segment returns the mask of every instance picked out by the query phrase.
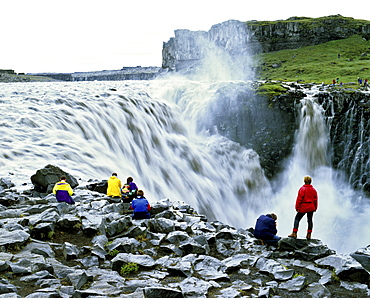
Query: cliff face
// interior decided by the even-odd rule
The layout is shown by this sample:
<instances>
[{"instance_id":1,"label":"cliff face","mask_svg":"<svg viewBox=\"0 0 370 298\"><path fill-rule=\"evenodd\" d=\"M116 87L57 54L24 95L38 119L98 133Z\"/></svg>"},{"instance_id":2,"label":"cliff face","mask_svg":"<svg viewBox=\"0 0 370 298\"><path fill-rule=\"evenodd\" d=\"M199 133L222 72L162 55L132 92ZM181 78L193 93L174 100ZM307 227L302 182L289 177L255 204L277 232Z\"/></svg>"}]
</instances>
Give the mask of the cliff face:
<instances>
[{"instance_id":1,"label":"cliff face","mask_svg":"<svg viewBox=\"0 0 370 298\"><path fill-rule=\"evenodd\" d=\"M334 40L347 38L354 34L358 34L367 39L370 38L370 22L337 16L332 16L315 19L299 18L292 18L285 21L267 22L258 22L256 21L244 22L232 20L219 24L213 26L208 32L202 31L176 30L174 38L163 44L162 57L162 67L174 70L180 70L184 68L198 64L204 57L208 50L212 48L217 48L229 53L232 57L243 56L247 54L251 54L297 48L304 46L319 44Z\"/></svg>"},{"instance_id":2,"label":"cliff face","mask_svg":"<svg viewBox=\"0 0 370 298\"><path fill-rule=\"evenodd\" d=\"M107 70L92 72L86 72L64 73L48 73L36 74L39 76L43 76L63 81L99 81L122 80L149 80L153 79L158 76L161 69L160 67L126 67L119 70Z\"/></svg>"},{"instance_id":3,"label":"cliff face","mask_svg":"<svg viewBox=\"0 0 370 298\"><path fill-rule=\"evenodd\" d=\"M343 39L347 38L357 33L367 39L370 38L370 22L362 21L357 22L351 18L346 18L339 16L332 16L315 19L296 19L292 18L286 21L280 21L264 24L249 22L246 25L252 33L254 41L259 43L263 52L268 52L286 49L293 49L305 46L320 44L334 40Z\"/></svg>"},{"instance_id":4,"label":"cliff face","mask_svg":"<svg viewBox=\"0 0 370 298\"><path fill-rule=\"evenodd\" d=\"M199 64L202 59L208 54L216 49L227 52L229 54L234 58L248 55L251 46L256 47L256 43L250 42L252 36L245 23L233 20L228 20L230 21L215 25L207 32L203 31L175 30L175 37L170 39L168 42L163 44L162 57L162 67L171 69L172 70L181 70L185 68L190 68Z\"/></svg>"},{"instance_id":5,"label":"cliff face","mask_svg":"<svg viewBox=\"0 0 370 298\"><path fill-rule=\"evenodd\" d=\"M203 125L212 133L218 133L248 148L254 149L260 157L261 164L267 176L272 179L286 166L285 161L292 153L296 134L299 126L299 114L297 108L311 86L302 86L291 84L291 90L278 96L271 97L263 96L234 83L219 91L218 97L205 115L209 122ZM351 185L353 189L361 190L370 196L370 150L370 95L365 92L334 91L329 89L324 89L314 94L314 100L322 107L330 138L331 164Z\"/></svg>"},{"instance_id":6,"label":"cliff face","mask_svg":"<svg viewBox=\"0 0 370 298\"><path fill-rule=\"evenodd\" d=\"M333 155L332 160L333 166L347 175L349 181L353 189L362 190L370 196L370 120L370 94L358 92L346 93L342 92L318 93L316 98L325 111L325 115L329 124Z\"/></svg>"}]
</instances>

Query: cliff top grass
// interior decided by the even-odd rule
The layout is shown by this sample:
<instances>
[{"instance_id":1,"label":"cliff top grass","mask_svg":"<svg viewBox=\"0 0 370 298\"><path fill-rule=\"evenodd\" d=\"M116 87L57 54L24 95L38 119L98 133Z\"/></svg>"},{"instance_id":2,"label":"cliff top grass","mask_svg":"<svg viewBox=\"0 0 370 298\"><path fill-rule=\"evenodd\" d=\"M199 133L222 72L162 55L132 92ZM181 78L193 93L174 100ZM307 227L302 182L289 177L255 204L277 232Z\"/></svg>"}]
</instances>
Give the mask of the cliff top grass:
<instances>
[{"instance_id":1,"label":"cliff top grass","mask_svg":"<svg viewBox=\"0 0 370 298\"><path fill-rule=\"evenodd\" d=\"M354 35L349 38L332 41L318 45L302 47L302 48L277 51L255 55L255 60L257 71L257 78L261 79L287 81L297 81L307 83L321 83L330 84L332 80L337 78L344 84L352 82L357 83L358 77L365 79L370 79L370 40L366 40L358 35Z\"/></svg>"},{"instance_id":2,"label":"cliff top grass","mask_svg":"<svg viewBox=\"0 0 370 298\"><path fill-rule=\"evenodd\" d=\"M368 25L370 24L370 21L367 20L355 19L351 17L346 17L339 15L333 15L327 16L317 18L301 17L296 16L286 19L288 20L264 21L258 21L254 20L245 22L249 26L268 26L273 25L279 23L299 23L305 26L307 29L312 28L319 26L327 26L327 24L333 21L340 22L342 27L353 28L357 28L361 26Z\"/></svg>"}]
</instances>

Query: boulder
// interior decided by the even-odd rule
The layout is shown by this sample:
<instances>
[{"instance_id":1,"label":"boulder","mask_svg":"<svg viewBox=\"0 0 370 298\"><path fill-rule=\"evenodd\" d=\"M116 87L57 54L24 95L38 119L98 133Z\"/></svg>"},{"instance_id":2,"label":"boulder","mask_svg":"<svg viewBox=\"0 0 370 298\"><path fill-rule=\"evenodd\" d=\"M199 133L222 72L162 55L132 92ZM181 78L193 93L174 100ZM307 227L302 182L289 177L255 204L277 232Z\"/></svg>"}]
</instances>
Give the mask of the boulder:
<instances>
[{"instance_id":1,"label":"boulder","mask_svg":"<svg viewBox=\"0 0 370 298\"><path fill-rule=\"evenodd\" d=\"M144 289L144 297L147 298L156 298L160 297L173 298L182 298L184 297L181 291L175 289L160 287L148 287Z\"/></svg>"},{"instance_id":2,"label":"boulder","mask_svg":"<svg viewBox=\"0 0 370 298\"><path fill-rule=\"evenodd\" d=\"M10 189L10 188L15 186L14 182L13 184L9 179L4 178L0 178L0 191L6 189Z\"/></svg>"},{"instance_id":3,"label":"boulder","mask_svg":"<svg viewBox=\"0 0 370 298\"><path fill-rule=\"evenodd\" d=\"M323 267L323 266L328 267L335 269L335 274L342 280L347 281L351 281L363 283L368 282L370 274L362 267L360 263L350 256L348 255L338 254L336 255L328 256L321 259L315 261L316 265Z\"/></svg>"},{"instance_id":4,"label":"boulder","mask_svg":"<svg viewBox=\"0 0 370 298\"><path fill-rule=\"evenodd\" d=\"M109 180L102 180L102 181L94 183L92 183L88 185L86 185L86 188L91 191L97 192L105 194L107 193L108 181Z\"/></svg>"},{"instance_id":5,"label":"boulder","mask_svg":"<svg viewBox=\"0 0 370 298\"><path fill-rule=\"evenodd\" d=\"M351 254L351 258L352 257L362 265L366 270L370 272L370 246L365 247L367 248L362 248L357 250L356 252Z\"/></svg>"},{"instance_id":6,"label":"boulder","mask_svg":"<svg viewBox=\"0 0 370 298\"><path fill-rule=\"evenodd\" d=\"M30 178L35 190L41 193L51 193L54 186L60 179L62 175L66 176L68 182L73 189L79 185L76 179L70 174L64 171L58 167L50 164L41 169L37 170L35 174Z\"/></svg>"}]
</instances>

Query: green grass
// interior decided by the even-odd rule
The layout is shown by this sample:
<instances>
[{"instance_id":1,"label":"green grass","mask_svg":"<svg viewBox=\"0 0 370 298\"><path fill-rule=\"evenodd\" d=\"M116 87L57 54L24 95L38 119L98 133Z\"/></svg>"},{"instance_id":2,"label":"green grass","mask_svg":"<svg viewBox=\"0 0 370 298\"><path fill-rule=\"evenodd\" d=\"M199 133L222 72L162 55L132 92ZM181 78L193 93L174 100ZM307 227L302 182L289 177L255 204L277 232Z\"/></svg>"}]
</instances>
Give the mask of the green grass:
<instances>
[{"instance_id":1,"label":"green grass","mask_svg":"<svg viewBox=\"0 0 370 298\"><path fill-rule=\"evenodd\" d=\"M368 25L369 21L367 20L355 19L351 17L346 17L339 15L332 15L330 16L326 16L317 18L303 17L294 16L287 19L288 20L266 21L248 21L245 23L249 26L267 26L274 25L280 23L298 23L307 29L310 30L316 27L325 26L330 26L333 20L340 22L341 26L350 29L357 29L362 26Z\"/></svg>"},{"instance_id":2,"label":"green grass","mask_svg":"<svg viewBox=\"0 0 370 298\"><path fill-rule=\"evenodd\" d=\"M338 77L342 83L357 82L358 77L370 79L370 41L364 39L357 35L354 35L347 39L337 40L318 45L304 47L297 49L285 50L274 52L260 54L255 56L256 66L258 70L257 78L262 79L288 81L299 81L309 83L313 82L318 83L324 82L326 84L331 83L333 79ZM362 57L363 52L368 54ZM273 65L280 66L274 68ZM337 57L340 53L340 58Z\"/></svg>"}]
</instances>

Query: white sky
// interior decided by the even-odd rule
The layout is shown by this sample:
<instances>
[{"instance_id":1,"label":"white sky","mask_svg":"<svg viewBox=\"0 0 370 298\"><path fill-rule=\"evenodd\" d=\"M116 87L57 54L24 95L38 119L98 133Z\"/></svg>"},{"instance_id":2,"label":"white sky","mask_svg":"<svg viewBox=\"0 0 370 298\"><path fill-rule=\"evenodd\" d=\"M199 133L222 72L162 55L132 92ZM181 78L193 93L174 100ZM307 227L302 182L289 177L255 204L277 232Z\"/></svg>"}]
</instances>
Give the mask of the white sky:
<instances>
[{"instance_id":1,"label":"white sky","mask_svg":"<svg viewBox=\"0 0 370 298\"><path fill-rule=\"evenodd\" d=\"M13 69L17 72L70 72L120 69L125 66L161 66L162 44L172 38L176 29L202 30L207 31L214 25L232 19L241 21L256 20L272 20L286 19L293 16L318 17L340 14L347 17L369 20L369 4L365 1L342 4L337 1L322 1L314 0L302 3L289 0L276 1L268 0L259 1L237 0L220 1L214 0L106 0L0 0L0 69Z\"/></svg>"}]
</instances>

